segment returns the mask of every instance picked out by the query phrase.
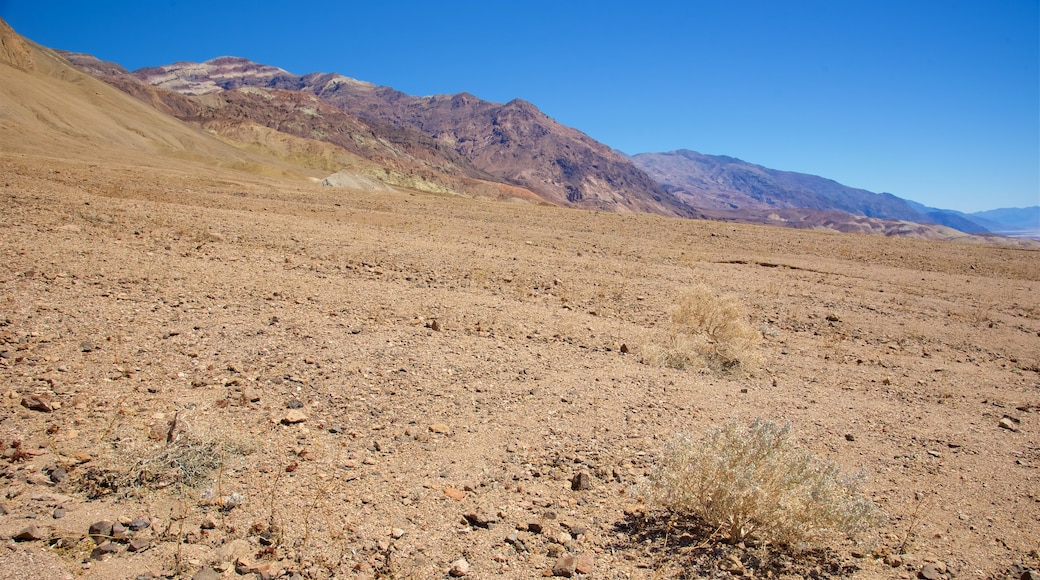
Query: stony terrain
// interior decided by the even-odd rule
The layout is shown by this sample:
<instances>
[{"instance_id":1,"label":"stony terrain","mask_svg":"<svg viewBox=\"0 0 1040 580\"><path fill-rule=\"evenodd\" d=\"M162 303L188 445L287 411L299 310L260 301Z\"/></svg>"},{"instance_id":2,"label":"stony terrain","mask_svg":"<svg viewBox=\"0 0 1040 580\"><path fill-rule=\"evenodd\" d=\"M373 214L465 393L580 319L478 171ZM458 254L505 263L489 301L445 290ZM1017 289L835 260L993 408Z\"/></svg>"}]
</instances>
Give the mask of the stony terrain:
<instances>
[{"instance_id":1,"label":"stony terrain","mask_svg":"<svg viewBox=\"0 0 1040 580\"><path fill-rule=\"evenodd\" d=\"M1040 252L1027 249L617 214L399 190L366 191L321 187L310 170L258 152L235 149L63 64L54 54L0 33L0 415L0 578L524 578L843 577L866 578L1036 578L1040 556ZM791 423L795 440L810 451L866 476L864 491L888 516L870 536L805 552L755 541L733 546L692 522L673 522L643 498L648 477L670 435L758 417ZM671 315L683 290L700 284L741 304L756 335L736 368L722 369L706 355L681 369L658 364L651 354L671 333Z\"/></svg>"},{"instance_id":2,"label":"stony terrain","mask_svg":"<svg viewBox=\"0 0 1040 580\"><path fill-rule=\"evenodd\" d=\"M145 573L190 575L211 563L233 576L236 560L317 578L327 573L441 578L462 557L474 577L532 577L551 569L563 552L586 557L593 577L673 576L698 550L663 543L681 540L640 534L640 489L664 439L678 430L697 433L728 418L793 420L797 439L812 451L869 474L868 492L890 516L873 547L840 546L818 566L837 576L890 577L915 574L932 559L958 577L991 577L1015 564L1037 567L1040 448L1039 258L1036 252L561 210L404 193L362 193L262 181L244 174L204 180L172 165L166 172L19 156L3 157L2 265L3 487L0 532L9 538L35 525L42 540L11 543L3 558L33 557L89 578L123 578ZM762 332L755 367L746 373L670 369L641 363L640 350L666 322L677 291L699 282L738 297ZM92 557L91 523L146 520L139 553L117 541L114 555ZM173 450L195 451L213 462L191 483L174 470ZM776 565L779 574L805 574L797 562ZM572 490L572 478L587 472L589 489Z\"/></svg>"}]
</instances>

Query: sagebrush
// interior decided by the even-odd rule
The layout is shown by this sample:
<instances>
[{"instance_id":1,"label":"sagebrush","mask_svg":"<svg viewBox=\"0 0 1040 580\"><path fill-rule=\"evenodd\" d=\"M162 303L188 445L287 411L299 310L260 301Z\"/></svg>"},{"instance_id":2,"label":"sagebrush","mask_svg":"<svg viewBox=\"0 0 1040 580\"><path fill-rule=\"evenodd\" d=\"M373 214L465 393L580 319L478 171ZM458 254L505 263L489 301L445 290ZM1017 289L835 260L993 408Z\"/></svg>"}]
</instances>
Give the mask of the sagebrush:
<instances>
[{"instance_id":1,"label":"sagebrush","mask_svg":"<svg viewBox=\"0 0 1040 580\"><path fill-rule=\"evenodd\" d=\"M749 317L738 300L732 296L720 294L705 285L697 285L678 294L666 333L651 340L643 347L644 358L647 362L673 368L682 369L701 364L720 370L728 371L752 366L756 359L754 348L760 336L750 323Z\"/></svg>"},{"instance_id":2,"label":"sagebrush","mask_svg":"<svg viewBox=\"0 0 1040 580\"><path fill-rule=\"evenodd\" d=\"M733 422L711 431L698 441L685 434L678 434L666 445L663 456L652 477L650 495L657 505L678 517L698 518L736 543L752 537L778 544L797 545L818 543L840 536L854 536L878 524L883 516L876 505L859 493L860 477L846 474L835 464L813 456L789 441L790 424L780 425L771 421L755 420L749 427Z\"/></svg>"}]
</instances>

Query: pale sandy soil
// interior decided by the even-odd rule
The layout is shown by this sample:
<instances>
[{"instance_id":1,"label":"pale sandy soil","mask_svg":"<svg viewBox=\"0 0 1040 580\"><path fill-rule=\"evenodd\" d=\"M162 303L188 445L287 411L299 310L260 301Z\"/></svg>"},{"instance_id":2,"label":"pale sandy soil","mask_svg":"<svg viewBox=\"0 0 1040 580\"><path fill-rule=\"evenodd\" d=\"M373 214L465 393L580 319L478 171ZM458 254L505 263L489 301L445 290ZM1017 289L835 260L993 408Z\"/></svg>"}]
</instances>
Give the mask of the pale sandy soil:
<instances>
[{"instance_id":1,"label":"pale sandy soil","mask_svg":"<svg viewBox=\"0 0 1040 580\"><path fill-rule=\"evenodd\" d=\"M189 577L211 563L232 578L238 556L286 576L446 578L452 562L465 557L471 578L542 576L563 552L591 556L594 579L732 575L718 567L732 551L753 575L914 578L927 563L940 563L957 578L1003 577L1012 565L1037 569L1040 532L1040 252L586 212L405 193L356 192L199 170L183 161L145 171L111 160L90 164L5 153L0 159L0 437L8 454L0 460L0 533L5 539L34 524L52 541L8 542L0 548L0 577L35 577L133 578L145 573ZM871 545L834 544L833 553L785 563L767 548L696 547L697 537L655 535L640 525L639 491L669 435L757 417L793 422L794 439L813 452L868 475L865 491L889 516ZM705 368L678 370L643 363L641 353L666 327L678 292L697 283L737 297L760 334L751 371L727 374ZM159 469L158 482L105 488L104 475L151 467L140 460L197 441L218 467L190 486ZM147 549L91 559L90 523L147 518L152 526L137 533ZM51 394L61 405L53 412L32 411L20 403L31 394ZM592 489L573 491L569 480L582 470L592 475ZM224 514L216 503L234 493L245 501ZM294 400L307 420L283 426ZM902 565L893 568L883 557L903 547ZM265 551L260 535L274 523L273 545ZM484 527L466 520L467 513L496 520ZM69 476L55 485L48 474L62 466ZM505 541L514 532L527 551ZM753 565L764 554L774 568ZM1006 415L1018 431L998 426Z\"/></svg>"}]
</instances>

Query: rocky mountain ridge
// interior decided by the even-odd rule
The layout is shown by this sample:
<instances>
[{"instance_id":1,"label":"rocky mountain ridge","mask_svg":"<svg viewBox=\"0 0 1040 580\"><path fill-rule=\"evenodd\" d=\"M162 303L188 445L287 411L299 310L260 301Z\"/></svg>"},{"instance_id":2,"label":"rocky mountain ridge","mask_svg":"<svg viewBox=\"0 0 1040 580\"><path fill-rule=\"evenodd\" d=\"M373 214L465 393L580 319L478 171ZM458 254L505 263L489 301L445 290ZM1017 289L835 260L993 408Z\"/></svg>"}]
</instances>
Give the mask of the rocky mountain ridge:
<instances>
[{"instance_id":1,"label":"rocky mountain ridge","mask_svg":"<svg viewBox=\"0 0 1040 580\"><path fill-rule=\"evenodd\" d=\"M445 152L460 156L478 170L508 184L531 190L550 203L605 211L642 212L676 216L690 214L687 208L621 155L575 129L560 124L520 98L504 104L485 101L467 93L417 97L333 73L314 73L298 76L279 69L240 58L222 57L201 63L180 63L137 70L130 74L143 83L193 97L248 87L294 91L310 94L366 122L415 131L431 139Z\"/></svg>"},{"instance_id":2,"label":"rocky mountain ridge","mask_svg":"<svg viewBox=\"0 0 1040 580\"><path fill-rule=\"evenodd\" d=\"M958 212L928 208L897 197L849 187L818 176L774 170L729 157L705 155L687 150L626 156L546 116L532 104L518 98L505 104L487 102L467 93L418 97L334 73L296 74L241 58L222 57L201 63L183 62L133 71L80 54L64 54L82 70L99 77L163 111L239 143L264 148L287 134L305 141L284 146L283 154L332 172L343 170L392 185L422 190L533 201L605 211L635 212L774 225L943 239L964 238L963 233L986 234L990 223ZM348 159L326 149L316 156L312 150L327 145L350 152Z\"/></svg>"}]
</instances>

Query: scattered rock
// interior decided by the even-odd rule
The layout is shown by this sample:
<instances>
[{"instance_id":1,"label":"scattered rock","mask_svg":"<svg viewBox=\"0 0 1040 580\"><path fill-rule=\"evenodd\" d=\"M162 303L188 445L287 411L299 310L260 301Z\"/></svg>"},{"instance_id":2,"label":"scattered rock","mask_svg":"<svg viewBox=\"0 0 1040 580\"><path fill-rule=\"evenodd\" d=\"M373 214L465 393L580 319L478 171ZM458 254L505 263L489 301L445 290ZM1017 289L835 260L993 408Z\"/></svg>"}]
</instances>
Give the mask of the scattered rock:
<instances>
[{"instance_id":1,"label":"scattered rock","mask_svg":"<svg viewBox=\"0 0 1040 580\"><path fill-rule=\"evenodd\" d=\"M391 531L391 537L395 539L401 539L405 534L405 530L400 528L395 527Z\"/></svg>"},{"instance_id":2,"label":"scattered rock","mask_svg":"<svg viewBox=\"0 0 1040 580\"><path fill-rule=\"evenodd\" d=\"M1018 432L1020 420L1010 416L1006 415L999 421L999 427L1013 432Z\"/></svg>"},{"instance_id":3,"label":"scattered rock","mask_svg":"<svg viewBox=\"0 0 1040 580\"><path fill-rule=\"evenodd\" d=\"M889 566L896 568L902 566L903 561L900 555L896 554L889 554L884 557L884 563Z\"/></svg>"},{"instance_id":4,"label":"scattered rock","mask_svg":"<svg viewBox=\"0 0 1040 580\"><path fill-rule=\"evenodd\" d=\"M300 409L304 407L304 403L297 399L293 398L294 399L289 400L287 404L287 409Z\"/></svg>"},{"instance_id":5,"label":"scattered rock","mask_svg":"<svg viewBox=\"0 0 1040 580\"><path fill-rule=\"evenodd\" d=\"M429 430L434 433L448 435L452 432L451 427L444 423L434 423L430 425Z\"/></svg>"},{"instance_id":6,"label":"scattered rock","mask_svg":"<svg viewBox=\"0 0 1040 580\"><path fill-rule=\"evenodd\" d=\"M129 524L129 528L134 531L139 531L147 528L151 526L150 520L142 518L138 518L133 520Z\"/></svg>"},{"instance_id":7,"label":"scattered rock","mask_svg":"<svg viewBox=\"0 0 1040 580\"><path fill-rule=\"evenodd\" d=\"M575 572L582 574L592 574L595 568L593 555L589 554L582 554L577 556L575 566Z\"/></svg>"},{"instance_id":8,"label":"scattered rock","mask_svg":"<svg viewBox=\"0 0 1040 580\"><path fill-rule=\"evenodd\" d=\"M88 535L92 537L96 542L100 542L106 540L112 536L114 522L107 520L102 520L94 523L89 526Z\"/></svg>"},{"instance_id":9,"label":"scattered rock","mask_svg":"<svg viewBox=\"0 0 1040 580\"><path fill-rule=\"evenodd\" d=\"M41 541L47 539L48 535L46 531L38 526L33 525L23 529L11 538L17 542L36 541Z\"/></svg>"},{"instance_id":10,"label":"scattered rock","mask_svg":"<svg viewBox=\"0 0 1040 580\"><path fill-rule=\"evenodd\" d=\"M63 519L67 514L67 510L63 507L59 506L54 509L52 513L53 519Z\"/></svg>"},{"instance_id":11,"label":"scattered rock","mask_svg":"<svg viewBox=\"0 0 1040 580\"><path fill-rule=\"evenodd\" d=\"M592 479L589 473L582 471L573 476L571 480L571 489L575 491L581 491L591 489L592 485Z\"/></svg>"},{"instance_id":12,"label":"scattered rock","mask_svg":"<svg viewBox=\"0 0 1040 580\"><path fill-rule=\"evenodd\" d=\"M852 434L846 434L845 437L846 441L850 442L854 442L855 440L855 436Z\"/></svg>"},{"instance_id":13,"label":"scattered rock","mask_svg":"<svg viewBox=\"0 0 1040 580\"><path fill-rule=\"evenodd\" d=\"M459 501L463 500L466 496L466 492L452 487L445 487L443 491L446 496L455 500Z\"/></svg>"},{"instance_id":14,"label":"scattered rock","mask_svg":"<svg viewBox=\"0 0 1040 580\"><path fill-rule=\"evenodd\" d=\"M54 396L44 393L39 394L28 395L22 398L21 405L31 410L42 412L53 412L61 407L60 403Z\"/></svg>"},{"instance_id":15,"label":"scattered rock","mask_svg":"<svg viewBox=\"0 0 1040 580\"><path fill-rule=\"evenodd\" d=\"M305 414L298 410L294 409L287 412L282 418L280 422L285 425L293 425L305 422L308 418Z\"/></svg>"},{"instance_id":16,"label":"scattered rock","mask_svg":"<svg viewBox=\"0 0 1040 580\"><path fill-rule=\"evenodd\" d=\"M926 563L921 569L918 574L918 577L927 580L942 580L945 576L946 568L944 564L936 562L937 563Z\"/></svg>"},{"instance_id":17,"label":"scattered rock","mask_svg":"<svg viewBox=\"0 0 1040 580\"><path fill-rule=\"evenodd\" d=\"M49 476L50 481L56 484L60 484L66 480L68 476L67 471L63 468L59 466L50 471Z\"/></svg>"},{"instance_id":18,"label":"scattered rock","mask_svg":"<svg viewBox=\"0 0 1040 580\"><path fill-rule=\"evenodd\" d=\"M577 565L577 558L573 555L569 553L564 553L558 557L553 566L552 570L553 576L570 578L575 574Z\"/></svg>"},{"instance_id":19,"label":"scattered rock","mask_svg":"<svg viewBox=\"0 0 1040 580\"><path fill-rule=\"evenodd\" d=\"M143 551L147 549L151 546L150 541L144 538L134 538L128 543L127 550L130 552L138 552Z\"/></svg>"},{"instance_id":20,"label":"scattered rock","mask_svg":"<svg viewBox=\"0 0 1040 580\"><path fill-rule=\"evenodd\" d=\"M526 546L516 533L512 532L513 533L508 534L504 541L508 544L512 545L516 550L518 552L526 552L529 550Z\"/></svg>"},{"instance_id":21,"label":"scattered rock","mask_svg":"<svg viewBox=\"0 0 1040 580\"><path fill-rule=\"evenodd\" d=\"M117 522L112 525L111 532L111 537L114 541L121 542L126 542L129 538L126 527L122 524Z\"/></svg>"},{"instance_id":22,"label":"scattered rock","mask_svg":"<svg viewBox=\"0 0 1040 580\"><path fill-rule=\"evenodd\" d=\"M91 552L91 558L97 560L101 560L108 556L117 553L119 550L118 546L114 543L110 541L104 541Z\"/></svg>"},{"instance_id":23,"label":"scattered rock","mask_svg":"<svg viewBox=\"0 0 1040 580\"><path fill-rule=\"evenodd\" d=\"M498 520L495 515L487 512L471 512L464 515L465 519L470 525L483 528L488 528L492 523L496 523Z\"/></svg>"},{"instance_id":24,"label":"scattered rock","mask_svg":"<svg viewBox=\"0 0 1040 580\"><path fill-rule=\"evenodd\" d=\"M467 575L470 570L470 565L465 558L461 558L451 563L449 570L449 575L453 577L462 577Z\"/></svg>"}]
</instances>

